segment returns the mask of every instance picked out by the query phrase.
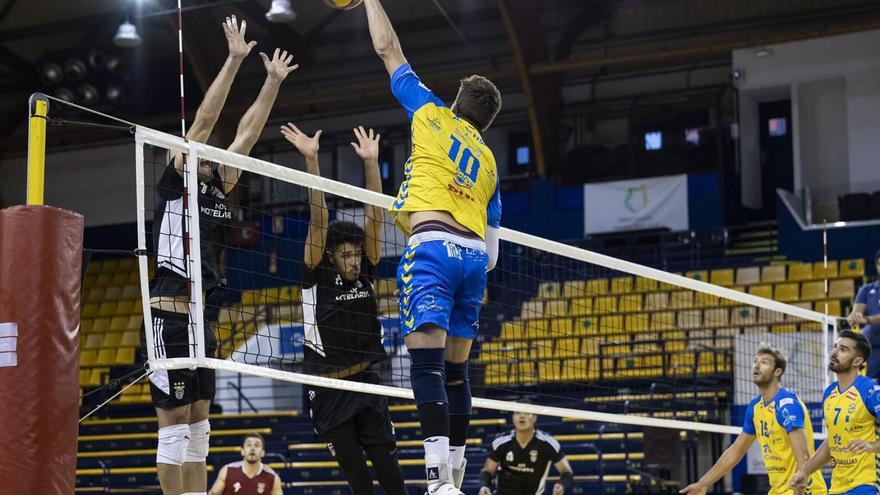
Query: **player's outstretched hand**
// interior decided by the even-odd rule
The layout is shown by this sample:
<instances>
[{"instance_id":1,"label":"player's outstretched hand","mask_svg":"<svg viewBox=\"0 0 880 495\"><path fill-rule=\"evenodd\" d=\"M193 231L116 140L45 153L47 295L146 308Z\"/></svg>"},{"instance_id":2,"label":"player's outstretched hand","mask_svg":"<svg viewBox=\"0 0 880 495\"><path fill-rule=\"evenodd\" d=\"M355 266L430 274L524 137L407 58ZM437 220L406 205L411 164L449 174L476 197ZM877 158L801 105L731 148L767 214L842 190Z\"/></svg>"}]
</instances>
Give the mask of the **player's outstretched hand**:
<instances>
[{"instance_id":1,"label":"player's outstretched hand","mask_svg":"<svg viewBox=\"0 0 880 495\"><path fill-rule=\"evenodd\" d=\"M227 16L223 25L224 32L228 45L229 57L240 60L244 59L250 52L257 43L256 41L245 42L245 36L247 25L245 20L241 20L240 26L235 15Z\"/></svg>"},{"instance_id":2,"label":"player's outstretched hand","mask_svg":"<svg viewBox=\"0 0 880 495\"><path fill-rule=\"evenodd\" d=\"M492 494L491 490L487 487L483 486L485 487L481 487L478 493L478 495L492 495Z\"/></svg>"},{"instance_id":3,"label":"player's outstretched hand","mask_svg":"<svg viewBox=\"0 0 880 495\"><path fill-rule=\"evenodd\" d=\"M703 486L698 483L694 483L687 486L679 491L680 494L693 495L706 495L708 488Z\"/></svg>"},{"instance_id":4,"label":"player's outstretched hand","mask_svg":"<svg viewBox=\"0 0 880 495\"><path fill-rule=\"evenodd\" d=\"M357 128L353 129L355 135L358 141L357 143L353 142L350 143L358 156L362 158L366 162L371 161L378 162L379 148L378 144L381 136L372 129L366 131L362 125Z\"/></svg>"},{"instance_id":5,"label":"player's outstretched hand","mask_svg":"<svg viewBox=\"0 0 880 495\"><path fill-rule=\"evenodd\" d=\"M292 72L299 68L298 64L290 65L293 59L293 55L288 53L286 50L282 51L276 48L271 60L264 52L259 52L267 72L267 77L274 79L278 81L282 81Z\"/></svg>"},{"instance_id":6,"label":"player's outstretched hand","mask_svg":"<svg viewBox=\"0 0 880 495\"><path fill-rule=\"evenodd\" d=\"M307 159L316 159L319 149L319 140L323 130L316 131L315 135L311 137L301 131L292 123L288 122L287 124L281 126L281 133L286 140L295 146L300 153Z\"/></svg>"},{"instance_id":7,"label":"player's outstretched hand","mask_svg":"<svg viewBox=\"0 0 880 495\"><path fill-rule=\"evenodd\" d=\"M559 483L555 483L553 488L552 495L564 495L565 490L563 486Z\"/></svg>"},{"instance_id":8,"label":"player's outstretched hand","mask_svg":"<svg viewBox=\"0 0 880 495\"><path fill-rule=\"evenodd\" d=\"M877 446L871 442L867 442L863 440L854 440L848 445L847 449L849 453L856 454L872 453L877 452Z\"/></svg>"},{"instance_id":9,"label":"player's outstretched hand","mask_svg":"<svg viewBox=\"0 0 880 495\"><path fill-rule=\"evenodd\" d=\"M808 477L807 474L797 470L790 480L790 485L795 495L799 495L803 494L807 486Z\"/></svg>"}]
</instances>

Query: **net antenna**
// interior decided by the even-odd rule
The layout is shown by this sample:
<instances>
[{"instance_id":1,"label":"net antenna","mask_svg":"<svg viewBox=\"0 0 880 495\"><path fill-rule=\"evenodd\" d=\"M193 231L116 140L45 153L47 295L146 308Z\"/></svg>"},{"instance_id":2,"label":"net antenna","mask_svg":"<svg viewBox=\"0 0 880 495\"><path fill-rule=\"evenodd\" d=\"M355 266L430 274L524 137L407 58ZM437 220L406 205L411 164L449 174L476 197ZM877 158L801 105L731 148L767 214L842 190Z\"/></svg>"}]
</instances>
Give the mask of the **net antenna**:
<instances>
[{"instance_id":1,"label":"net antenna","mask_svg":"<svg viewBox=\"0 0 880 495\"><path fill-rule=\"evenodd\" d=\"M319 190L335 197L389 209L395 198L351 185L198 143L190 143L181 138L138 126L135 133L136 145L138 229L139 266L145 321L152 321L148 280L149 273L146 228L148 177L144 151L145 147L159 148L173 154L184 153L186 157L185 183L190 210L184 212L189 253L185 262L192 285L189 307L193 346L189 357L160 359L155 352L156 342L147 335L148 364L151 370L205 367L312 386L383 395L403 399L413 399L412 391L402 386L377 385L337 379L205 355L204 318L205 302L202 297L199 215L192 210L198 209L198 162L204 160L233 167L279 183ZM557 268L569 268L574 265L595 267L602 274L621 274L650 282L651 287L668 287L675 294L693 293L706 295L723 305L724 311L746 319L745 323L731 322L731 326L765 328L755 342L749 342L751 355L767 334L770 325L807 324L825 335L799 332L791 341L795 346L806 343L815 347L813 354L803 354L810 386L821 396L821 385L830 379L824 370L829 350L829 330L836 331L836 320L816 311L626 261L503 227L500 239L525 250L539 250L557 262L547 262ZM635 426L668 428L736 435L742 430L721 419L717 423L679 420L675 418L613 413L576 408L524 403L477 396L472 400L475 407ZM544 326L540 336L522 339L524 360L540 359L540 342L546 342L555 353L562 350L550 338L553 333ZM597 348L642 345L635 338L619 345L611 336ZM597 359L600 373L607 362L616 367L620 358L601 354ZM592 340L593 335L576 334L578 339ZM492 391L487 378L487 386L480 389L484 394ZM602 323L596 333L610 332ZM708 354L714 360L716 351L710 347ZM766 322L758 317L758 313L768 315ZM656 319L659 311L645 316ZM571 268L568 275L580 273ZM753 385L747 380L753 396ZM517 317L512 322L523 324Z\"/></svg>"}]
</instances>

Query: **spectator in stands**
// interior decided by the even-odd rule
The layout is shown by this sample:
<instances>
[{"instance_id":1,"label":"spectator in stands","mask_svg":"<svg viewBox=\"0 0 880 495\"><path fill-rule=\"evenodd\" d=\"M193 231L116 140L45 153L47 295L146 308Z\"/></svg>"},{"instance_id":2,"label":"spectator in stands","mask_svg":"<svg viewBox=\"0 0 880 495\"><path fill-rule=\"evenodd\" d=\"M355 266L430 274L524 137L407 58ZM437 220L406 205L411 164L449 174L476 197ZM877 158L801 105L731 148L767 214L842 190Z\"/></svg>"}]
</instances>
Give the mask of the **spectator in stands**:
<instances>
[{"instance_id":1,"label":"spectator in stands","mask_svg":"<svg viewBox=\"0 0 880 495\"><path fill-rule=\"evenodd\" d=\"M244 439L241 451L242 461L234 462L222 467L215 482L208 495L283 495L282 482L278 474L261 462L265 454L265 444L264 439L259 433L249 433Z\"/></svg>"},{"instance_id":2,"label":"spectator in stands","mask_svg":"<svg viewBox=\"0 0 880 495\"><path fill-rule=\"evenodd\" d=\"M875 255L875 267L879 278L873 282L864 284L859 290L855 298L852 311L846 319L851 326L861 326L861 332L868 340L872 348L871 358L868 359L867 376L876 380L880 377L880 249Z\"/></svg>"},{"instance_id":3,"label":"spectator in stands","mask_svg":"<svg viewBox=\"0 0 880 495\"><path fill-rule=\"evenodd\" d=\"M563 452L559 443L553 436L535 428L537 415L515 411L512 416L514 429L495 438L492 443L480 477L480 487L479 495L492 495L491 486L494 480L497 486L496 495L519 495L544 493L551 462L560 475L560 480L554 484L552 495L561 495L573 485L573 475L571 467Z\"/></svg>"}]
</instances>

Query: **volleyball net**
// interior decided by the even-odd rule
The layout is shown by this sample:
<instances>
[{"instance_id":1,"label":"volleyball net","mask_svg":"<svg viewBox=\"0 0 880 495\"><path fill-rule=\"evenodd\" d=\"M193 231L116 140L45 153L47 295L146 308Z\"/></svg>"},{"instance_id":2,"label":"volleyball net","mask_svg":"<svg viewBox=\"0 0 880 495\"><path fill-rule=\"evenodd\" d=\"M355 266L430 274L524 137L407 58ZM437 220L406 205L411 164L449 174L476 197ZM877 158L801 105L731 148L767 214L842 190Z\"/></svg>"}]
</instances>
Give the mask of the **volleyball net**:
<instances>
[{"instance_id":1,"label":"volleyball net","mask_svg":"<svg viewBox=\"0 0 880 495\"><path fill-rule=\"evenodd\" d=\"M136 144L139 268L149 367L154 370L205 367L267 379L410 399L409 358L401 331L403 315L398 301L396 270L407 243L387 211L394 198L364 189L362 175L344 183L302 172L301 157L277 165L137 126ZM470 372L475 407L631 425L726 433L739 432L731 425L730 406L746 403L758 393L752 381L752 359L764 342L780 348L790 360L782 382L809 403L818 403L829 378L826 367L838 320L822 313L827 293L795 282L768 284L731 270L702 271L674 274L509 229L502 229L499 259L484 294L478 336L471 351ZM326 208L329 220L365 225L365 207L379 207L382 215L372 215L381 247L377 265L363 259L356 282L335 281L336 300L355 297L370 284L376 305L360 306L364 313L329 319L304 281L309 223L316 207ZM164 289L155 281L157 268L184 277L189 298L181 306L189 319L188 345L185 353L166 353L161 331L151 330L151 316ZM308 351L358 353L350 361L370 361L382 378L382 385L332 378L333 372L314 373L305 358ZM200 194L212 188L221 202L206 205ZM378 317L380 329L362 323L364 314ZM313 203L315 191L323 192L326 206ZM523 396L533 399L527 404L511 400ZM183 156L175 170L170 157ZM328 258L324 269L336 269ZM234 188L227 180L238 176Z\"/></svg>"}]
</instances>

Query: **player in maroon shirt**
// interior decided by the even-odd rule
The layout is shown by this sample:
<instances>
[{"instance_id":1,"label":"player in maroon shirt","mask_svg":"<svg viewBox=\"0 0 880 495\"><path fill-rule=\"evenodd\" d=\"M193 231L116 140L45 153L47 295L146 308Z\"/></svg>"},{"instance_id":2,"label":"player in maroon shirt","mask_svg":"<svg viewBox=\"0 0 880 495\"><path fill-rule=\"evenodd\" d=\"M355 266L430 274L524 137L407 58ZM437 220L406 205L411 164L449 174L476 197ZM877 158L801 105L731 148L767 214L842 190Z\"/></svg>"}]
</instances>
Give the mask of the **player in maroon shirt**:
<instances>
[{"instance_id":1,"label":"player in maroon shirt","mask_svg":"<svg viewBox=\"0 0 880 495\"><path fill-rule=\"evenodd\" d=\"M208 495L283 495L281 478L268 466L264 465L261 461L265 453L263 437L257 433L251 433L245 437L241 452L243 460L228 464L221 469L215 482Z\"/></svg>"}]
</instances>

